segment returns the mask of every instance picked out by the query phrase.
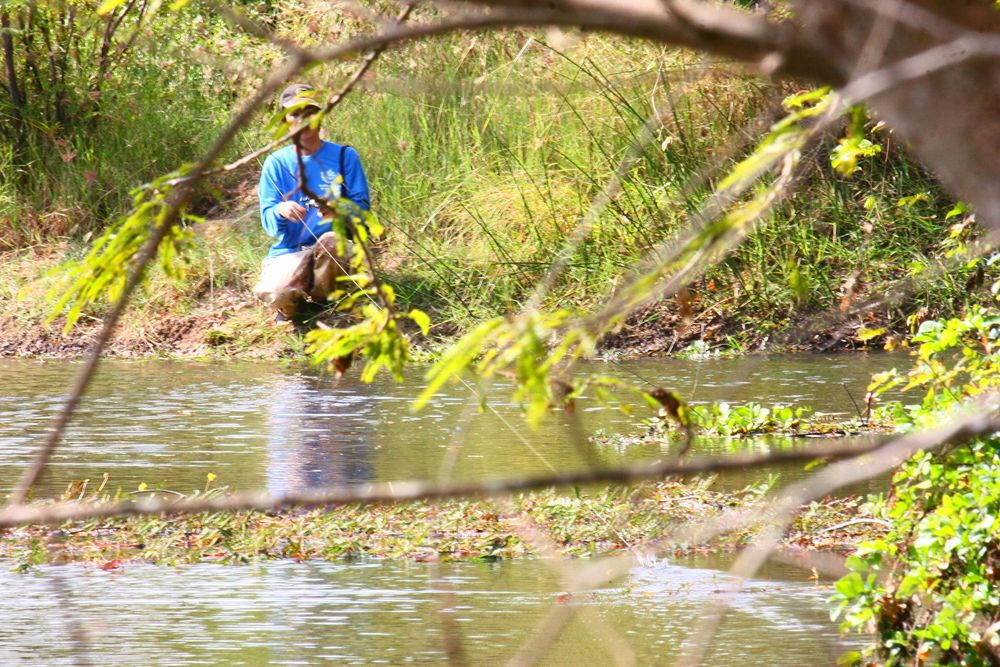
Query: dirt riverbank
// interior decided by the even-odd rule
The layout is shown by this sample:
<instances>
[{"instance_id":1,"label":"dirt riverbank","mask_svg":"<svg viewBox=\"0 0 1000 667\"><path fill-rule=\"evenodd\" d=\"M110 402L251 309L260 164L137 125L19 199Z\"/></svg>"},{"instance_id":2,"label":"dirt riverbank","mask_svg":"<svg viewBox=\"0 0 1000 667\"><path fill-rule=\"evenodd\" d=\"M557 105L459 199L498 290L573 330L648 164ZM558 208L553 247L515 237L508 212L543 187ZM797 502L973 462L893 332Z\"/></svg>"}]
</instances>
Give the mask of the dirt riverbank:
<instances>
[{"instance_id":1,"label":"dirt riverbank","mask_svg":"<svg viewBox=\"0 0 1000 667\"><path fill-rule=\"evenodd\" d=\"M244 260L227 265L227 280L214 281L200 274L176 284L162 277L125 312L107 347L106 356L121 358L172 357L183 358L278 358L302 355L304 334L316 324L308 321L297 325L275 323L270 312L254 299L249 289L256 275L257 263ZM682 305L674 298L657 301L635 312L619 330L603 338L601 351L621 357L641 357L684 353L694 342L698 351L718 350L744 352L767 349L780 350L834 350L858 347L857 335L860 328L882 326L877 318L846 320L815 313L778 328L773 325L752 327L724 300L704 304L698 297ZM42 249L30 248L4 255L0 276L0 357L76 358L85 355L99 337L103 312L84 315L70 333L63 333L63 318L46 323L51 307L45 296L52 283L51 272L67 257L66 245ZM416 348L433 349L453 338L459 331L445 324L433 328L429 339L414 338Z\"/></svg>"}]
</instances>

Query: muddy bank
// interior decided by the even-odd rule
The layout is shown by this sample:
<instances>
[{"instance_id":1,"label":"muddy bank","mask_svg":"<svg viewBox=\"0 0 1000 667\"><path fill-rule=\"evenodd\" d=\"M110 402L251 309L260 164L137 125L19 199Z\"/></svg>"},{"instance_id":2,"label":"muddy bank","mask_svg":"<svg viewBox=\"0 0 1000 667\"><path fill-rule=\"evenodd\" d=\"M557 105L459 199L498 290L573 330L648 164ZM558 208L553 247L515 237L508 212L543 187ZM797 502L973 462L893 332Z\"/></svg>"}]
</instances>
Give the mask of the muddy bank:
<instances>
[{"instance_id":1,"label":"muddy bank","mask_svg":"<svg viewBox=\"0 0 1000 667\"><path fill-rule=\"evenodd\" d=\"M183 358L234 357L253 359L285 357L298 354L303 347L302 338L311 326L307 324L277 324L270 313L251 297L234 290L217 293L215 305L206 304L189 313L163 313L126 316L107 347L106 356L118 358L175 357ZM620 330L607 336L600 345L600 350L624 357L648 357L682 353L698 340L704 342L706 350L716 349L737 352L771 349L778 350L826 351L862 348L854 337L855 327L843 334L831 329L811 333L770 337L749 332L740 324L722 316L709 313L684 318L671 311L670 305L657 305L630 318ZM0 316L0 356L13 357L74 358L85 355L99 335L101 323L95 320L80 323L68 334L63 334L61 317L49 325L41 318L26 320L9 315ZM648 316L650 311L658 311L658 317L651 321ZM419 347L428 341L416 341Z\"/></svg>"},{"instance_id":2,"label":"muddy bank","mask_svg":"<svg viewBox=\"0 0 1000 667\"><path fill-rule=\"evenodd\" d=\"M126 315L117 329L106 349L106 356L121 358L140 358L164 356L186 358L216 357L275 358L291 354L296 347L294 329L273 323L268 313L250 298L235 291L224 291L216 294L214 304L206 304L189 313L134 313ZM20 318L7 314L0 317L0 356L18 357L74 358L84 356L98 338L102 325L101 321L92 319L78 323L69 334L63 332L64 319L60 318L47 325L42 318Z\"/></svg>"},{"instance_id":3,"label":"muddy bank","mask_svg":"<svg viewBox=\"0 0 1000 667\"><path fill-rule=\"evenodd\" d=\"M250 286L256 275L256 262L228 268L237 275L224 284L212 284L202 275L179 285L162 280L146 292L155 293L157 298L140 296L127 310L108 345L106 356L119 358L175 357L180 358L280 358L302 354L304 334L315 325L315 320L293 325L275 323L272 314L252 297ZM696 297L684 304L671 297L643 307L601 342L600 351L623 357L638 357L681 354L696 342L698 351L720 350L739 353L760 350L841 350L864 346L857 339L860 328L884 327L883 319L869 315L864 321L820 312L800 316L796 322L780 327L748 324L747 314L723 299L709 304ZM65 259L66 247L44 251L29 249L3 255L4 266L0 271L0 357L76 358L85 355L97 339L102 325L101 312L83 316L71 332L63 333L64 319L46 323L50 307L45 297L52 279L45 274ZM461 332L445 323L432 329L431 339L414 338L415 347L432 349L448 342ZM336 325L330 318L318 317L326 324Z\"/></svg>"},{"instance_id":4,"label":"muddy bank","mask_svg":"<svg viewBox=\"0 0 1000 667\"><path fill-rule=\"evenodd\" d=\"M252 297L249 286L257 271L257 263L226 256L209 259L209 266L197 265L189 269L183 281L173 281L154 271L148 285L140 290L124 313L106 349L106 356L121 358L172 357L187 358L218 357L273 358L289 354L299 347L294 330L277 326L270 315ZM0 357L78 358L86 354L99 336L105 312L85 312L70 332L64 333L64 317L46 322L52 310L51 294L59 266L79 250L67 242L39 248L29 248L0 255ZM229 240L223 235L239 232L235 223L221 223L205 236L221 237L207 240L224 248Z\"/></svg>"}]
</instances>

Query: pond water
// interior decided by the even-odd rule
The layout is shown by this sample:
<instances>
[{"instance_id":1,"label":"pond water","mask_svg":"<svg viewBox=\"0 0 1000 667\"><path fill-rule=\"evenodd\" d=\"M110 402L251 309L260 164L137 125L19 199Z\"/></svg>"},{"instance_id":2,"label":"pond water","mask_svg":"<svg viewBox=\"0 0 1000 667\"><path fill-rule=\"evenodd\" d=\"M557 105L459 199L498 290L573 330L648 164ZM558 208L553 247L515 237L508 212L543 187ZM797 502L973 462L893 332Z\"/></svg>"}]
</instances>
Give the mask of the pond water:
<instances>
[{"instance_id":1,"label":"pond water","mask_svg":"<svg viewBox=\"0 0 1000 667\"><path fill-rule=\"evenodd\" d=\"M71 481L89 479L94 484L110 473L109 488L134 489L141 482L186 493L203 486L208 471L218 476L218 482L240 490L265 488L274 493L323 485L420 478L464 480L582 468L592 459L609 466L624 461L654 460L670 453L655 445L624 449L586 445L586 453L568 436L574 426L585 436L596 431L636 433L652 412L642 403L629 415L583 399L575 416L555 412L535 432L525 424L519 406L509 403L509 387L497 382L490 395L490 408L479 414L472 390L460 384L448 387L423 411L413 415L409 406L424 384L416 372L401 385L384 378L368 385L347 377L340 381L309 368L268 363L104 362L36 494L59 495ZM855 414L848 390L860 402L871 374L905 361L902 357L882 354L770 355L737 359L653 360L593 364L588 370L674 388L694 404L713 401L809 404L820 411ZM0 494L10 490L59 409L78 363L0 360ZM759 439L734 442L703 440L697 445L704 450L810 446L813 442ZM757 477L732 473L728 484L742 486ZM781 471L794 477L801 468Z\"/></svg>"},{"instance_id":2,"label":"pond water","mask_svg":"<svg viewBox=\"0 0 1000 667\"><path fill-rule=\"evenodd\" d=\"M0 564L0 587L11 592L0 613L0 664L284 665L441 663L447 660L445 636L457 637L467 664L501 664L509 660L555 607L579 604L579 612L541 664L612 665L616 645L628 644L637 664L670 664L705 605L724 597L731 605L707 663L714 665L830 665L846 647L829 618L829 585L812 580L808 569L771 564L738 592L727 592L726 558L707 557L660 561L634 569L591 594L564 598L566 576L585 563L530 560L496 563L266 563L249 566L198 565L175 567L132 565L108 572L82 565L47 566L19 575ZM493 388L489 410L477 412L468 387L449 386L425 411L413 415L408 406L423 384L416 374L405 383L340 381L307 368L269 363L113 362L105 362L37 493L58 496L70 481L111 476L110 488L133 489L141 482L185 492L202 487L209 471L235 489L266 488L274 493L318 485L418 478L468 480L585 467L586 459L567 432L635 432L650 411L639 404L631 416L583 399L575 416L554 413L536 432L528 429L502 383ZM587 369L675 388L690 401L805 403L823 411L854 414L846 389L860 399L871 374L906 361L895 355L774 356L693 361L660 360L596 364ZM0 491L9 492L59 408L77 363L0 360ZM590 445L587 454L605 464L661 458L671 452L645 446L620 449ZM801 441L757 440L736 442L704 441L697 446L710 450L809 446ZM760 471L723 475L718 483L741 486L761 478ZM793 479L802 467L781 471Z\"/></svg>"},{"instance_id":3,"label":"pond water","mask_svg":"<svg viewBox=\"0 0 1000 667\"><path fill-rule=\"evenodd\" d=\"M554 608L575 605L578 612L540 664L585 666L615 664L612 651L622 657L633 651L636 665L671 664L704 606L725 597L730 606L706 663L717 666L793 666L831 664L850 646L839 638L828 614L829 583L810 581L808 572L772 563L738 592L728 592L727 562L711 556L634 568L623 580L588 594L565 598L563 578L583 563L562 562L563 573L544 561L427 564L406 562L312 563L275 562L251 566L194 565L177 567L129 566L110 572L79 566L49 566L26 575L0 570L0 585L11 594L0 611L0 663L7 665L243 665L436 664L447 662L446 627L469 665L505 664Z\"/></svg>"}]
</instances>

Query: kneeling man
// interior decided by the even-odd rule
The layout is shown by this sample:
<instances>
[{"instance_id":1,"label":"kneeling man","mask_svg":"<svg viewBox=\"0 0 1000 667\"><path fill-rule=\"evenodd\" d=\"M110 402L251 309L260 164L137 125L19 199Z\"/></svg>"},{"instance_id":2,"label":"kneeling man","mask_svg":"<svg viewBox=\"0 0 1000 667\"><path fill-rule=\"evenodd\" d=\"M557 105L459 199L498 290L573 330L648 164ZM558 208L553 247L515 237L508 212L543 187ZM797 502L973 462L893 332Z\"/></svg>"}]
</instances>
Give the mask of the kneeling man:
<instances>
[{"instance_id":1,"label":"kneeling man","mask_svg":"<svg viewBox=\"0 0 1000 667\"><path fill-rule=\"evenodd\" d=\"M359 215L370 208L369 188L358 154L352 147L322 140L318 128L307 127L299 134L299 146L289 145L270 154L264 163L258 189L262 224L265 231L276 240L263 262L261 277L254 290L256 296L275 310L277 322L285 321L297 313L305 301L324 302L335 285L336 278L349 273L348 258L337 253L338 244L329 219L324 220L319 205L301 189L300 162L304 168L307 191L331 201L349 200L349 215ZM298 107L287 117L291 123L300 122L321 108L320 102L311 96L312 86L299 83L285 88L280 99L281 108Z\"/></svg>"}]
</instances>

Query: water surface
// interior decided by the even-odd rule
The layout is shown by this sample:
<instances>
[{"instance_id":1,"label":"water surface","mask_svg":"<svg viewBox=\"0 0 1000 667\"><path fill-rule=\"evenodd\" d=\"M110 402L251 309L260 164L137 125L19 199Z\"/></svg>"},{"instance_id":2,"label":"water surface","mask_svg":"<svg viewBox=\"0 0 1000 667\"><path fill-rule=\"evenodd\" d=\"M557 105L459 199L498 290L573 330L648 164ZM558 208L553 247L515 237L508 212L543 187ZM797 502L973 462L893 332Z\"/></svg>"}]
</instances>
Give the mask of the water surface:
<instances>
[{"instance_id":1,"label":"water surface","mask_svg":"<svg viewBox=\"0 0 1000 667\"><path fill-rule=\"evenodd\" d=\"M74 480L98 481L109 472L111 488L133 489L141 482L186 493L203 486L208 471L218 476L218 482L239 489L266 488L274 493L323 485L420 478L466 480L584 468L591 459L602 465L659 458L670 453L654 445L621 450L579 445L596 431L635 433L652 411L639 403L631 416L584 398L576 414L553 413L536 432L526 426L519 406L509 402L509 386L502 382L492 388L488 410L480 413L472 390L460 383L446 388L422 413L411 413L411 401L423 387L421 373L413 372L402 385L383 377L367 385L350 376L340 381L307 367L262 363L199 363L179 361L104 362L37 492L55 496ZM588 370L674 388L694 404L713 401L809 404L820 411L853 414L855 409L848 393L860 399L871 375L903 360L883 353L844 355L775 355L691 361L669 359L591 364ZM60 407L79 363L0 360L0 492L10 490ZM754 440L724 446L761 449L813 444ZM714 451L722 444L706 440L699 446Z\"/></svg>"},{"instance_id":2,"label":"water surface","mask_svg":"<svg viewBox=\"0 0 1000 667\"><path fill-rule=\"evenodd\" d=\"M611 651L633 652L639 665L670 664L705 607L724 598L731 605L706 664L719 666L831 664L848 647L828 617L829 583L811 581L806 571L773 564L733 593L724 558L704 557L675 562L664 561L631 570L623 581L601 587L593 593L566 597L564 579L586 563L566 562L559 571L543 560L490 563L311 563L273 562L252 566L197 565L176 567L132 566L109 572L78 565L45 567L28 576L0 570L0 587L19 591L0 610L0 663L24 665L239 665L438 664L446 662L445 635L449 626L469 665L506 664L554 608L578 604L579 612L542 660L542 664L586 666L614 664Z\"/></svg>"},{"instance_id":3,"label":"water surface","mask_svg":"<svg viewBox=\"0 0 1000 667\"><path fill-rule=\"evenodd\" d=\"M670 664L706 606L725 598L731 605L708 660L708 665L830 665L846 647L829 618L829 585L812 581L808 571L772 564L736 592L730 592L726 558L706 557L646 564L586 595L565 598L566 578L587 562L526 560L497 563L321 562L270 562L249 566L195 565L176 567L133 565L107 572L85 565L49 566L18 575L0 566L0 587L13 593L0 611L0 664L287 665L443 663L449 635L470 664L504 664L556 608L579 604L579 614L559 637L542 664L587 666L612 664L611 652L634 652L637 664ZM672 453L657 445L622 448L589 446L583 456L570 434L636 432L649 410L638 404L632 416L583 399L575 416L556 412L535 432L525 426L519 407L507 401L509 386L494 386L488 410L479 413L469 388L451 385L423 412L414 415L408 408L423 385L415 372L401 385L382 379L370 385L333 378L305 367L263 363L121 362L104 362L38 492L57 496L72 480L111 478L110 486L132 489L141 482L187 492L203 486L208 471L235 489L266 488L275 493L321 485L419 478L483 479L585 467L588 456L603 465L662 458ZM677 389L691 402L805 403L827 412L854 413L845 385L860 398L871 374L903 361L899 356L858 355L758 357L696 361L662 360L591 365L590 370ZM41 440L79 364L0 359L0 489L9 490ZM808 446L801 441L701 442L706 449ZM764 474L751 471L722 476L719 483L740 486ZM793 479L802 467L781 471Z\"/></svg>"}]
</instances>

